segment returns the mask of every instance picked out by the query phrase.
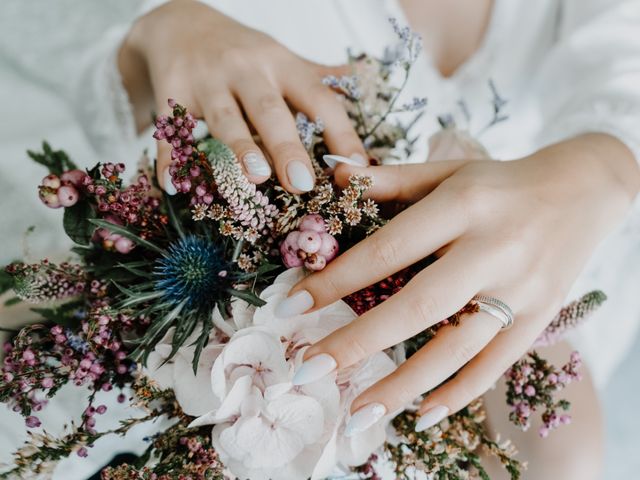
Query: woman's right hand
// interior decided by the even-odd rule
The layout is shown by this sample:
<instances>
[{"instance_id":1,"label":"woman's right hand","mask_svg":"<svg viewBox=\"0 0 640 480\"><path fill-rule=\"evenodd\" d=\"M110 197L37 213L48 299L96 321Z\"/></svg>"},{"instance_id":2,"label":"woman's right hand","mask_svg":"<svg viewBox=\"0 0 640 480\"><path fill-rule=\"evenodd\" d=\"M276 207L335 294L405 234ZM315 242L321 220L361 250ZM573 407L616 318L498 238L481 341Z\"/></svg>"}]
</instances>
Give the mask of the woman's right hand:
<instances>
[{"instance_id":1,"label":"woman's right hand","mask_svg":"<svg viewBox=\"0 0 640 480\"><path fill-rule=\"evenodd\" d=\"M137 21L120 50L119 67L134 110L139 131L148 125L153 113L170 113L167 98L174 98L197 117L204 118L212 135L224 142L235 152L248 179L258 184L269 178L273 167L282 186L290 192L299 193L311 190L314 186L315 176L306 150L299 139L294 118L288 105L312 119L321 118L325 126L324 138L332 153L354 158L355 162L364 164L366 156L362 144L336 94L320 82L323 76L337 70L311 63L297 56L267 35L246 27L200 2L192 0L173 0L152 11ZM176 193L168 174L170 159L169 144L158 142L157 170L159 184L169 193ZM252 130L259 135L263 150L254 142Z\"/></svg>"}]
</instances>

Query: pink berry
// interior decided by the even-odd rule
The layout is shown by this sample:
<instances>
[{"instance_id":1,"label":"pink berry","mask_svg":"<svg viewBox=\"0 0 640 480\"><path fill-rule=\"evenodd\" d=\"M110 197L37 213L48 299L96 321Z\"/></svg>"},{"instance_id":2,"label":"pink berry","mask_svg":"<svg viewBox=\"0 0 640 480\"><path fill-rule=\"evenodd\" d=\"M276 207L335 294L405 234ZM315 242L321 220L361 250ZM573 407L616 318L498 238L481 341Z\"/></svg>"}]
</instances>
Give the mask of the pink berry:
<instances>
[{"instance_id":1,"label":"pink berry","mask_svg":"<svg viewBox=\"0 0 640 480\"><path fill-rule=\"evenodd\" d=\"M321 239L321 244L320 248L317 253L323 256L327 262L331 261L337 254L339 249L339 245L336 239L331 235L327 233L323 233L320 235Z\"/></svg>"},{"instance_id":2,"label":"pink berry","mask_svg":"<svg viewBox=\"0 0 640 480\"><path fill-rule=\"evenodd\" d=\"M64 185L59 188L57 193L60 203L64 207L70 207L76 204L79 198L79 195L77 190L74 186L70 185Z\"/></svg>"},{"instance_id":3,"label":"pink berry","mask_svg":"<svg viewBox=\"0 0 640 480\"><path fill-rule=\"evenodd\" d=\"M42 186L56 190L61 186L61 182L59 177L55 175L51 174L45 177L44 177L41 183Z\"/></svg>"},{"instance_id":4,"label":"pink berry","mask_svg":"<svg viewBox=\"0 0 640 480\"><path fill-rule=\"evenodd\" d=\"M281 249L283 262L286 268L294 268L302 266L304 262L296 253L284 252L283 253Z\"/></svg>"},{"instance_id":5,"label":"pink berry","mask_svg":"<svg viewBox=\"0 0 640 480\"><path fill-rule=\"evenodd\" d=\"M317 254L311 254L306 260L304 264L307 269L314 271L318 271L324 269L327 263L327 262L324 256Z\"/></svg>"},{"instance_id":6,"label":"pink berry","mask_svg":"<svg viewBox=\"0 0 640 480\"><path fill-rule=\"evenodd\" d=\"M42 201L47 207L55 209L59 208L62 206L58 196L54 193L48 193L44 195L41 195L40 197Z\"/></svg>"},{"instance_id":7,"label":"pink berry","mask_svg":"<svg viewBox=\"0 0 640 480\"><path fill-rule=\"evenodd\" d=\"M320 215L316 214L308 214L303 217L301 221L299 226L299 230L303 231L308 230L314 231L318 233L322 233L326 232L326 224L324 220Z\"/></svg>"},{"instance_id":8,"label":"pink berry","mask_svg":"<svg viewBox=\"0 0 640 480\"><path fill-rule=\"evenodd\" d=\"M297 250L300 248L298 242L300 235L300 231L291 231L287 236L281 245L281 252L284 256L284 252L288 252L290 253L297 254Z\"/></svg>"},{"instance_id":9,"label":"pink berry","mask_svg":"<svg viewBox=\"0 0 640 480\"><path fill-rule=\"evenodd\" d=\"M77 169L67 171L62 174L60 178L63 183L69 183L75 187L79 187L84 184L85 177L87 177L87 174L81 170Z\"/></svg>"},{"instance_id":10,"label":"pink berry","mask_svg":"<svg viewBox=\"0 0 640 480\"><path fill-rule=\"evenodd\" d=\"M308 254L316 253L320 249L322 242L320 235L316 232L311 230L306 230L301 232L298 240L298 244L301 249Z\"/></svg>"},{"instance_id":11,"label":"pink berry","mask_svg":"<svg viewBox=\"0 0 640 480\"><path fill-rule=\"evenodd\" d=\"M129 253L135 246L134 242L127 238L122 236L116 240L114 244L114 248L120 253L125 254Z\"/></svg>"}]
</instances>

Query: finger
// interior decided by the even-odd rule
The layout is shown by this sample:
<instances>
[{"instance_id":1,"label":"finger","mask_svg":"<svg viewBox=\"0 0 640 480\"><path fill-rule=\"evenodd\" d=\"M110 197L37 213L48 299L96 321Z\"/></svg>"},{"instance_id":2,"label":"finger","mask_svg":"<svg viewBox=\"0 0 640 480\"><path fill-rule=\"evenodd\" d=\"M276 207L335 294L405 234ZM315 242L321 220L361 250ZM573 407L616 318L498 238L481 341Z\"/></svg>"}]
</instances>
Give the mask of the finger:
<instances>
[{"instance_id":1,"label":"finger","mask_svg":"<svg viewBox=\"0 0 640 480\"><path fill-rule=\"evenodd\" d=\"M235 92L250 120L260 136L273 162L280 183L286 190L295 193L307 192L313 189L315 181L315 175L308 154L300 141L293 117L280 92L269 86L267 81L257 81L242 81L237 84Z\"/></svg>"},{"instance_id":2,"label":"finger","mask_svg":"<svg viewBox=\"0 0 640 480\"><path fill-rule=\"evenodd\" d=\"M286 96L289 101L297 110L301 111L314 120L320 118L325 126L323 136L330 152L339 155L350 158L363 166L368 166L366 152L359 137L354 128L353 123L349 118L343 105L337 98L336 94L322 84L319 78L314 75L310 75L304 82L297 78L295 82L285 82L285 88Z\"/></svg>"},{"instance_id":3,"label":"finger","mask_svg":"<svg viewBox=\"0 0 640 480\"><path fill-rule=\"evenodd\" d=\"M349 324L339 329L310 347L304 354L306 360L320 354L328 355L334 359L338 368L346 368L366 358L374 353L395 345L419 333L459 311L482 287L483 275L487 266L482 258L472 263L469 256L450 252L414 277L402 290Z\"/></svg>"},{"instance_id":4,"label":"finger","mask_svg":"<svg viewBox=\"0 0 640 480\"><path fill-rule=\"evenodd\" d=\"M414 354L396 370L361 394L352 404L351 411L355 412L364 406L370 404L383 404L387 412L392 412L408 405L425 392L438 386L481 352L502 327L500 321L488 314L480 312L475 314L465 315L458 326L449 325L441 328L432 340ZM435 411L439 421L447 415L442 407ZM417 427L422 426L418 422Z\"/></svg>"},{"instance_id":5,"label":"finger","mask_svg":"<svg viewBox=\"0 0 640 480\"><path fill-rule=\"evenodd\" d=\"M244 173L252 183L262 183L271 176L271 167L260 149L255 143L241 111L232 95L225 92L219 92L209 95L210 100L204 109L205 117L210 133L232 149L241 163Z\"/></svg>"},{"instance_id":6,"label":"finger","mask_svg":"<svg viewBox=\"0 0 640 480\"><path fill-rule=\"evenodd\" d=\"M288 299L283 301L286 308L295 294L304 290L306 296L312 298L314 308L319 308L332 303L354 292L377 282L424 258L460 236L466 229L467 221L459 201L455 202L445 191L434 191L429 197L394 217L388 224L335 259L323 270L307 277L294 286ZM429 225L428 232L416 240L416 225Z\"/></svg>"},{"instance_id":7,"label":"finger","mask_svg":"<svg viewBox=\"0 0 640 480\"><path fill-rule=\"evenodd\" d=\"M531 346L539 334L541 322L524 316L518 316L517 321L512 328L501 333L497 336L451 380L430 393L420 406L419 412L423 418L435 409L446 410L448 415L455 413L489 390L495 383ZM423 422L424 429L429 427L428 422Z\"/></svg>"},{"instance_id":8,"label":"finger","mask_svg":"<svg viewBox=\"0 0 640 480\"><path fill-rule=\"evenodd\" d=\"M373 180L373 186L365 193L365 197L381 202L393 201L413 203L423 198L447 178L469 162L468 160L452 161L433 162L418 164L388 165L363 168L342 164L337 167L335 173L336 182L342 187L347 186L351 175L356 174L370 176Z\"/></svg>"}]
</instances>

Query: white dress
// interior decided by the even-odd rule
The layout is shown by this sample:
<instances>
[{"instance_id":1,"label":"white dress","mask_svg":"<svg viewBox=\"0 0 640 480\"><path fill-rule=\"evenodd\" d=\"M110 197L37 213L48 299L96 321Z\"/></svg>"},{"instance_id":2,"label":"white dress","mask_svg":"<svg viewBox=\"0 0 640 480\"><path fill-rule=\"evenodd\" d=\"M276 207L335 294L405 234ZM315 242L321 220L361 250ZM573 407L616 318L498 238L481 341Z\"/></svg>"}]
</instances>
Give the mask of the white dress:
<instances>
[{"instance_id":1,"label":"white dress","mask_svg":"<svg viewBox=\"0 0 640 480\"><path fill-rule=\"evenodd\" d=\"M422 137L412 161L422 161L427 155L426 138L439 128L436 119L439 114L458 111L457 101L463 98L471 112L470 132L478 132L491 116L488 82L492 78L502 96L508 99L509 120L491 129L480 138L493 157L500 159L518 158L545 145L583 132L605 132L620 138L640 160L640 2L618 0L495 0L489 28L480 49L449 78L443 78L425 54L416 64L406 95L428 97L427 113L416 129ZM17 207L0 218L1 241L6 247L0 258L4 263L20 255L22 229L32 223L52 225L51 216L46 221L35 200L35 182L43 172L29 165L16 170L7 155L15 157L20 148L32 147L34 131L58 140L56 146L69 149L84 167L98 160L123 161L133 166L144 146L154 147L148 132L138 140L127 96L122 86L115 60L119 45L137 16L160 4L161 0L142 1L120 0L111 2L60 0L54 5L45 0L4 0L0 22L0 80L6 66L49 89L70 106L73 117L83 127L94 154L83 140L66 131L72 120L61 102L39 103L38 95L28 107L29 123L14 121L1 130L0 185L2 209L10 201ZM387 20L390 15L403 21L403 13L394 0L210 0L206 2L243 23L266 32L298 54L319 63L336 64L344 62L346 49L378 54L395 40ZM640 323L640 209L639 201L625 222L601 244L575 284L568 301L595 287L605 290L610 298L589 323L572 334L572 340L586 359L600 388L627 352ZM114 441L88 457L95 467L113 451L137 444ZM0 422L7 428L0 432L0 447L12 444L9 428L23 428L19 418L2 416ZM68 469L59 478L83 478L93 465L67 461ZM46 243L38 244L37 253L62 248L61 235L52 234ZM3 101L12 100L5 90L0 96ZM29 181L34 187L18 187ZM59 402L57 413L64 415Z\"/></svg>"}]
</instances>

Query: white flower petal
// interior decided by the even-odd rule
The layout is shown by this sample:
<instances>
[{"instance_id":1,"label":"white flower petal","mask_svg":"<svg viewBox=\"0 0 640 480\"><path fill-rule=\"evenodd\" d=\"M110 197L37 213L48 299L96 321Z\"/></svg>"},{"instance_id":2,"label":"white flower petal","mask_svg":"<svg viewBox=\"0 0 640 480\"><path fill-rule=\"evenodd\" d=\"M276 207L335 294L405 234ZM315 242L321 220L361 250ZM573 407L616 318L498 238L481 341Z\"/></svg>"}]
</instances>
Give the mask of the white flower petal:
<instances>
[{"instance_id":1,"label":"white flower petal","mask_svg":"<svg viewBox=\"0 0 640 480\"><path fill-rule=\"evenodd\" d=\"M266 415L271 419L278 429L287 429L298 434L305 444L311 444L318 440L322 435L324 428L324 413L319 402L312 398L300 395L290 394L283 394L266 405Z\"/></svg>"},{"instance_id":2,"label":"white flower petal","mask_svg":"<svg viewBox=\"0 0 640 480\"><path fill-rule=\"evenodd\" d=\"M192 416L199 416L204 414L217 407L220 402L213 394L210 382L211 380L210 372L214 362L221 350L221 346L213 345L204 348L200 356L197 370L197 374L193 374L192 358L187 358L179 353L176 356L173 371L173 377L174 391L178 402L185 413Z\"/></svg>"}]
</instances>

